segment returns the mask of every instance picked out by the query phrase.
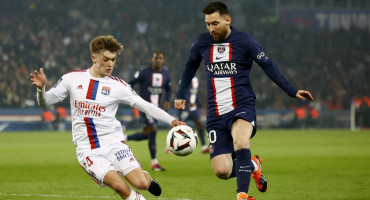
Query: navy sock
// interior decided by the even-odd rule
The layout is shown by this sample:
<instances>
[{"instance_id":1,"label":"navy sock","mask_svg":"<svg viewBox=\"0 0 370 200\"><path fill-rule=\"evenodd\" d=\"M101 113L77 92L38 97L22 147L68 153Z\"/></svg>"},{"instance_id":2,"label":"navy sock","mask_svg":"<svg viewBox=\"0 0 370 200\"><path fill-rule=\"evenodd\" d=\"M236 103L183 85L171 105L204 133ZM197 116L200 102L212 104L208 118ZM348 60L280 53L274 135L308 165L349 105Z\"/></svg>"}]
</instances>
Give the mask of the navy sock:
<instances>
[{"instance_id":1,"label":"navy sock","mask_svg":"<svg viewBox=\"0 0 370 200\"><path fill-rule=\"evenodd\" d=\"M148 139L148 136L143 134L142 132L138 132L127 136L127 141L131 141L129 140L135 141L139 141Z\"/></svg>"},{"instance_id":2,"label":"navy sock","mask_svg":"<svg viewBox=\"0 0 370 200\"><path fill-rule=\"evenodd\" d=\"M253 164L251 160L251 154L249 149L240 149L235 152L236 156L236 158L235 165L236 165L235 169L237 180L237 192L243 192L248 193L251 175L252 171L253 173L254 168Z\"/></svg>"},{"instance_id":3,"label":"navy sock","mask_svg":"<svg viewBox=\"0 0 370 200\"><path fill-rule=\"evenodd\" d=\"M151 159L157 158L156 157L156 138L157 130L153 130L155 131L150 132L148 138L148 143Z\"/></svg>"},{"instance_id":4,"label":"navy sock","mask_svg":"<svg viewBox=\"0 0 370 200\"><path fill-rule=\"evenodd\" d=\"M198 129L198 134L201 141L201 144L202 146L206 144L205 141L205 137L204 130L202 129Z\"/></svg>"},{"instance_id":5,"label":"navy sock","mask_svg":"<svg viewBox=\"0 0 370 200\"><path fill-rule=\"evenodd\" d=\"M233 166L232 171L229 178L233 178L236 177L236 161L234 158L233 162Z\"/></svg>"}]
</instances>

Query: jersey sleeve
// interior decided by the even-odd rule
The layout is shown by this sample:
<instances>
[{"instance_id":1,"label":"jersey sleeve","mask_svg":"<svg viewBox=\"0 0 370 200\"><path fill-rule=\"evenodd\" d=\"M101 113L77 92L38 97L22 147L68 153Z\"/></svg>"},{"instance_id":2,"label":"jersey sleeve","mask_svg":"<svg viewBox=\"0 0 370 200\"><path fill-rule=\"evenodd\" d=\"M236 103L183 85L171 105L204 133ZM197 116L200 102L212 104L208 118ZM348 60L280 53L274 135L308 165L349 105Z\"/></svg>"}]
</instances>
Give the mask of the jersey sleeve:
<instances>
[{"instance_id":1,"label":"jersey sleeve","mask_svg":"<svg viewBox=\"0 0 370 200\"><path fill-rule=\"evenodd\" d=\"M179 87L176 95L176 99L185 99L185 93L187 88L191 82L191 81L195 75L199 67L202 60L201 53L200 55L199 48L199 44L198 46L199 39L193 43L193 44L190 51L189 56L186 62L184 70L182 74Z\"/></svg>"},{"instance_id":2,"label":"jersey sleeve","mask_svg":"<svg viewBox=\"0 0 370 200\"><path fill-rule=\"evenodd\" d=\"M136 71L133 78L129 81L129 84L133 86L138 83L140 82L141 76L141 71Z\"/></svg>"},{"instance_id":3,"label":"jersey sleeve","mask_svg":"<svg viewBox=\"0 0 370 200\"><path fill-rule=\"evenodd\" d=\"M158 120L160 120L170 125L173 120L175 120L175 118L170 115L166 112L158 107L142 99L140 99L132 106L134 107L145 113L154 118Z\"/></svg>"},{"instance_id":4,"label":"jersey sleeve","mask_svg":"<svg viewBox=\"0 0 370 200\"><path fill-rule=\"evenodd\" d=\"M286 80L281 72L277 66L272 60L268 58L264 52L262 47L252 36L248 35L247 38L247 45L250 55L255 62L261 67L271 80L272 80L291 97L296 97L297 90Z\"/></svg>"},{"instance_id":5,"label":"jersey sleeve","mask_svg":"<svg viewBox=\"0 0 370 200\"><path fill-rule=\"evenodd\" d=\"M37 91L37 100L39 105L42 106L46 106L54 104L62 101L68 96L69 92L68 80L69 76L65 75L61 77L49 91L45 92L45 89Z\"/></svg>"},{"instance_id":6,"label":"jersey sleeve","mask_svg":"<svg viewBox=\"0 0 370 200\"><path fill-rule=\"evenodd\" d=\"M123 84L119 86L121 87L119 97L118 97L121 103L123 103L132 107L135 103L141 99L141 97L132 89L131 85L128 84L124 85Z\"/></svg>"}]
</instances>

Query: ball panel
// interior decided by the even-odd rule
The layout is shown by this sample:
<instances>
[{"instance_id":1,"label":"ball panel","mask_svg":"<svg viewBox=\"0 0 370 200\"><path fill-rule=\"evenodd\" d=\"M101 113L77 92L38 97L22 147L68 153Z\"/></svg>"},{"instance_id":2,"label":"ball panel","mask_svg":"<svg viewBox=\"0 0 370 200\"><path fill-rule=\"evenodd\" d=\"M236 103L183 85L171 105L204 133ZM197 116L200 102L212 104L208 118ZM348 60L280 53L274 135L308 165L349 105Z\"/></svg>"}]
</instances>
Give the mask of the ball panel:
<instances>
[{"instance_id":1,"label":"ball panel","mask_svg":"<svg viewBox=\"0 0 370 200\"><path fill-rule=\"evenodd\" d=\"M197 135L195 131L190 127L185 125L181 125L173 128L168 132L167 139L167 147L170 151L176 155L180 156L184 156L188 155L193 152L196 148L197 144Z\"/></svg>"}]
</instances>

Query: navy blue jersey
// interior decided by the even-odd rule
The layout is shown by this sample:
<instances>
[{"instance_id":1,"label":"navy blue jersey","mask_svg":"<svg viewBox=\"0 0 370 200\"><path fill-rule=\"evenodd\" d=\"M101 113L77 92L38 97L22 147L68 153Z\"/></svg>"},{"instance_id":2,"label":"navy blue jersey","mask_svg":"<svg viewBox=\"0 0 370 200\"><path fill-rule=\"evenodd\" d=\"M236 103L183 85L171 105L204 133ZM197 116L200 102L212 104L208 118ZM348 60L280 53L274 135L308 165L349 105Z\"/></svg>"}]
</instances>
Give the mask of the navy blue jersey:
<instances>
[{"instance_id":1,"label":"navy blue jersey","mask_svg":"<svg viewBox=\"0 0 370 200\"><path fill-rule=\"evenodd\" d=\"M262 48L258 43L250 34L241 32L231 27L231 33L225 40L217 42L214 41L208 32L201 34L193 44L182 76L176 99L185 99L185 91L198 69L201 61L203 60L205 64L205 68L207 75L207 116L219 116L230 112L247 104L254 104L255 95L252 89L249 76L253 61L255 61L274 82L286 92L290 96L295 98L297 91L283 76L275 63L265 55Z\"/></svg>"},{"instance_id":2,"label":"navy blue jersey","mask_svg":"<svg viewBox=\"0 0 370 200\"><path fill-rule=\"evenodd\" d=\"M151 66L146 68L145 68L135 73L134 78L129 81L129 84L133 86L138 83L140 84L139 89L139 95L145 100L157 106L159 106L161 97L163 93L163 90L165 90L165 99L166 101L170 101L171 95L171 81L170 74L168 70L169 69L162 68L161 72L155 72Z\"/></svg>"}]
</instances>

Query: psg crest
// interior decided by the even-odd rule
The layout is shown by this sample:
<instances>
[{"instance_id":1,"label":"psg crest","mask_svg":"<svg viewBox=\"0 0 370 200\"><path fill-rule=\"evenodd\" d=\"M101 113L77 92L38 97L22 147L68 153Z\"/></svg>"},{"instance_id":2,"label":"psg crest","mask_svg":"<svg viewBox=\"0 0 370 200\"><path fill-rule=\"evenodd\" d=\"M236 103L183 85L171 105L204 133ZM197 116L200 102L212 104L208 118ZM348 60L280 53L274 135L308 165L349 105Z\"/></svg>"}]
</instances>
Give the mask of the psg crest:
<instances>
[{"instance_id":1,"label":"psg crest","mask_svg":"<svg viewBox=\"0 0 370 200\"><path fill-rule=\"evenodd\" d=\"M218 46L217 51L220 53L224 53L226 48L224 47L226 46Z\"/></svg>"}]
</instances>

